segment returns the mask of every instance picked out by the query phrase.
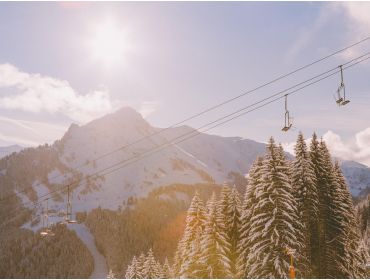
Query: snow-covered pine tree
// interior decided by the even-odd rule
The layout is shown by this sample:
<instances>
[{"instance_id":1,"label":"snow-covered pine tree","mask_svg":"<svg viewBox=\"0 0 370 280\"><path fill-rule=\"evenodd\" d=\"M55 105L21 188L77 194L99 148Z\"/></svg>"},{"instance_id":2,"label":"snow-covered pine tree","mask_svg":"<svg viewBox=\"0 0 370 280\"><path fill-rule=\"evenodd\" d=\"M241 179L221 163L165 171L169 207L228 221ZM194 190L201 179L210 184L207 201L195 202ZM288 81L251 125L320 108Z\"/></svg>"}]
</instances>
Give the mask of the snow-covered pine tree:
<instances>
[{"instance_id":1,"label":"snow-covered pine tree","mask_svg":"<svg viewBox=\"0 0 370 280\"><path fill-rule=\"evenodd\" d=\"M341 169L338 162L336 160L334 167L334 175L337 180L339 188L338 193L340 196L342 206L341 209L341 226L344 227L343 234L344 249L345 263L343 264L347 266L348 275L345 275L349 278L365 278L365 269L366 261L363 257L360 246L361 245L360 234L360 229L356 221L355 211L351 195L350 193Z\"/></svg>"},{"instance_id":2,"label":"snow-covered pine tree","mask_svg":"<svg viewBox=\"0 0 370 280\"><path fill-rule=\"evenodd\" d=\"M289 271L289 257L284 253L287 248L298 250L301 248L296 236L297 232L293 225L297 225L298 218L295 200L289 178L287 174L288 165L280 148L277 148L272 137L267 146L267 152L262 169L262 182L258 184L255 191L257 199L256 204L253 208L253 214L251 218L249 236L247 242L250 246L247 265L248 265L248 278L287 278Z\"/></svg>"},{"instance_id":3,"label":"snow-covered pine tree","mask_svg":"<svg viewBox=\"0 0 370 280\"><path fill-rule=\"evenodd\" d=\"M138 259L137 260L137 271L138 275L143 275L143 270L146 258L145 254L142 251Z\"/></svg>"},{"instance_id":4,"label":"snow-covered pine tree","mask_svg":"<svg viewBox=\"0 0 370 280\"><path fill-rule=\"evenodd\" d=\"M238 277L238 268L237 263L239 255L240 234L241 220L241 204L238 191L235 186L231 189L227 186L224 186L224 189L221 193L219 204L219 216L221 229L226 235L227 244L230 244L229 253L227 254L230 264L231 277L236 278Z\"/></svg>"},{"instance_id":5,"label":"snow-covered pine tree","mask_svg":"<svg viewBox=\"0 0 370 280\"><path fill-rule=\"evenodd\" d=\"M231 188L229 187L227 183L224 183L224 184L221 190L220 199L218 203L219 205L218 209L219 213L219 218L221 219L221 223L224 225L223 229L225 233L230 229L229 225L230 225L229 221L230 211L231 210L230 205ZM208 204L206 208L209 208Z\"/></svg>"},{"instance_id":6,"label":"snow-covered pine tree","mask_svg":"<svg viewBox=\"0 0 370 280\"><path fill-rule=\"evenodd\" d=\"M174 278L175 277L180 277L180 274L182 263L181 255L183 250L183 240L180 240L178 243L176 251L174 257L173 261L173 265L172 270Z\"/></svg>"},{"instance_id":7,"label":"snow-covered pine tree","mask_svg":"<svg viewBox=\"0 0 370 280\"><path fill-rule=\"evenodd\" d=\"M313 259L315 247L310 245L317 243L318 237L317 220L319 213L317 188L316 185L316 178L312 162L311 161L304 138L302 133L300 131L295 147L295 158L291 166L293 193L297 202L297 208L300 219L303 225L300 243L303 244L303 249L301 253L302 257L307 260L307 265L301 268L302 276L306 278L313 278L311 268L314 264ZM301 265L303 260L298 260Z\"/></svg>"},{"instance_id":8,"label":"snow-covered pine tree","mask_svg":"<svg viewBox=\"0 0 370 280\"><path fill-rule=\"evenodd\" d=\"M158 267L157 263L154 257L154 255L152 249L150 249L147 255L143 268L143 278L148 279L155 279L159 278L159 274Z\"/></svg>"},{"instance_id":9,"label":"snow-covered pine tree","mask_svg":"<svg viewBox=\"0 0 370 280\"><path fill-rule=\"evenodd\" d=\"M145 278L141 273L139 268L139 264L137 260L136 256L134 256L132 261L130 265L128 267L126 271L125 278L128 279L138 279Z\"/></svg>"},{"instance_id":10,"label":"snow-covered pine tree","mask_svg":"<svg viewBox=\"0 0 370 280\"><path fill-rule=\"evenodd\" d=\"M187 275L188 278L199 278L202 276L202 272L204 269L204 265L201 261L202 249L202 239L204 231L200 228L197 229L198 233L195 237L195 239L192 243L192 248L190 252L189 259L186 266L184 266L184 269L188 272Z\"/></svg>"},{"instance_id":11,"label":"snow-covered pine tree","mask_svg":"<svg viewBox=\"0 0 370 280\"><path fill-rule=\"evenodd\" d=\"M200 261L202 265L202 269L197 276L200 278L231 278L230 261L227 256L229 253L230 245L227 241L227 237L224 231L224 225L221 224L221 220L219 217L218 205L215 193L213 193L212 196L208 202L208 213L206 218L205 225L201 247L202 249Z\"/></svg>"},{"instance_id":12,"label":"snow-covered pine tree","mask_svg":"<svg viewBox=\"0 0 370 280\"><path fill-rule=\"evenodd\" d=\"M262 174L261 172L263 164L263 157L257 157L257 158L250 168L248 176L249 178L245 193L244 200L242 205L241 216L240 237L239 256L237 262L237 278L246 278L248 274L248 266L246 266L247 261L249 258L250 246L252 245L248 243L248 239L250 230L250 221L257 201L256 194L257 185L261 183Z\"/></svg>"},{"instance_id":13,"label":"snow-covered pine tree","mask_svg":"<svg viewBox=\"0 0 370 280\"><path fill-rule=\"evenodd\" d=\"M194 256L193 249L197 247L193 244L202 233L204 228L205 222L206 213L203 202L201 200L198 192L196 192L193 198L187 213L185 230L182 238L179 243L174 262L174 269L175 277L187 278L193 273L189 269L191 263Z\"/></svg>"},{"instance_id":14,"label":"snow-covered pine tree","mask_svg":"<svg viewBox=\"0 0 370 280\"><path fill-rule=\"evenodd\" d=\"M106 279L115 279L115 275L112 270L113 269L110 269Z\"/></svg>"},{"instance_id":15,"label":"snow-covered pine tree","mask_svg":"<svg viewBox=\"0 0 370 280\"><path fill-rule=\"evenodd\" d=\"M169 279L173 278L173 274L172 269L167 258L167 256L163 265L163 275L165 279Z\"/></svg>"},{"instance_id":16,"label":"snow-covered pine tree","mask_svg":"<svg viewBox=\"0 0 370 280\"><path fill-rule=\"evenodd\" d=\"M350 273L348 269L346 251L346 225L344 221L346 214L346 207L343 203L344 195L338 182L330 154L326 146L325 142L321 140L319 146L319 150L321 158L322 166L321 165L322 172L321 176L318 180L318 186L319 196L322 197L322 203L320 211L320 215L323 215L319 222L323 222L321 230L320 250L321 259L326 265L320 272L324 278L348 278Z\"/></svg>"},{"instance_id":17,"label":"snow-covered pine tree","mask_svg":"<svg viewBox=\"0 0 370 280\"><path fill-rule=\"evenodd\" d=\"M230 252L229 257L231 265L231 272L233 277L237 279L239 272L238 268L239 250L241 240L240 236L241 218L241 204L240 200L239 193L235 186L231 189L230 202L230 209L228 225L229 229L227 232L228 237L227 242L230 243Z\"/></svg>"},{"instance_id":18,"label":"snow-covered pine tree","mask_svg":"<svg viewBox=\"0 0 370 280\"><path fill-rule=\"evenodd\" d=\"M317 226L317 234L313 235L311 242L311 260L312 264L311 268L313 275L317 278L326 278L327 273L326 272L327 265L326 262L326 241L325 237L326 227L326 218L328 214L327 206L329 202L328 192L329 184L327 177L327 169L329 168L324 168L325 164L320 148L316 133L314 133L310 145L310 151L309 153L316 179L316 183L317 193L319 201L318 207L319 209L318 213Z\"/></svg>"},{"instance_id":19,"label":"snow-covered pine tree","mask_svg":"<svg viewBox=\"0 0 370 280\"><path fill-rule=\"evenodd\" d=\"M159 279L163 279L165 278L163 268L160 262L158 261L156 262L157 268L156 267L157 271L157 278Z\"/></svg>"}]
</instances>

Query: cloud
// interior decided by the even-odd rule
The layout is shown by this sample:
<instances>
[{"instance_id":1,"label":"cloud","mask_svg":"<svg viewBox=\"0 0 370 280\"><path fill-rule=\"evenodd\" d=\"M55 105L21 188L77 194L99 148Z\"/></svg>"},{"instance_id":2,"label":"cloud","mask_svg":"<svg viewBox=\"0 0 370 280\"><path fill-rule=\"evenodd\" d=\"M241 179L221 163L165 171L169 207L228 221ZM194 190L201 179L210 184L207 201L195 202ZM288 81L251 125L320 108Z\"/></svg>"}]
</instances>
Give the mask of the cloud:
<instances>
[{"instance_id":1,"label":"cloud","mask_svg":"<svg viewBox=\"0 0 370 280\"><path fill-rule=\"evenodd\" d=\"M333 156L340 158L344 160L350 160L359 162L366 165L370 167L370 127L355 134L353 138L347 141L343 141L341 137L337 134L330 130L323 135L323 139L327 145L328 148ZM294 150L295 142L290 143L283 143L284 150L294 155ZM305 140L306 144L309 145L311 138Z\"/></svg>"},{"instance_id":2,"label":"cloud","mask_svg":"<svg viewBox=\"0 0 370 280\"><path fill-rule=\"evenodd\" d=\"M350 22L351 26L348 26L353 30L351 31L355 31L359 33L363 36L368 35L370 27L370 16L369 18L370 10L370 2L349 2L345 1L347 2L337 2L332 5L337 5L338 7L342 9L347 18Z\"/></svg>"},{"instance_id":3,"label":"cloud","mask_svg":"<svg viewBox=\"0 0 370 280\"><path fill-rule=\"evenodd\" d=\"M22 146L35 146L39 145L39 142L34 141L12 136L5 135L1 133L0 134L0 142L2 146L12 145L15 143Z\"/></svg>"},{"instance_id":4,"label":"cloud","mask_svg":"<svg viewBox=\"0 0 370 280\"><path fill-rule=\"evenodd\" d=\"M355 41L363 39L369 35L370 27L370 2L352 2L344 1L342 2L333 2L328 5L333 13L345 23L344 37L348 41ZM352 59L356 57L365 51L366 51L366 44L363 44L353 49L350 49L340 54L341 57L345 59Z\"/></svg>"},{"instance_id":5,"label":"cloud","mask_svg":"<svg viewBox=\"0 0 370 280\"><path fill-rule=\"evenodd\" d=\"M348 160L352 160L357 161L366 165L370 167L370 127L364 130L357 133L354 138L346 142L342 140L340 136L329 130L323 137L327 144L330 150L335 156Z\"/></svg>"},{"instance_id":6,"label":"cloud","mask_svg":"<svg viewBox=\"0 0 370 280\"><path fill-rule=\"evenodd\" d=\"M314 40L317 33L319 31L324 27L328 20L329 20L330 16L328 13L328 8L324 4L324 8L320 10L320 11L317 17L310 26L306 27L305 28L298 37L293 43L291 47L288 50L284 58L290 62L295 59L296 56L304 49Z\"/></svg>"},{"instance_id":7,"label":"cloud","mask_svg":"<svg viewBox=\"0 0 370 280\"><path fill-rule=\"evenodd\" d=\"M51 143L58 139L62 137L68 127L67 125L59 125L43 122L32 121L16 119L0 116L0 125L1 129L0 140L0 146L6 145L17 144L24 146L35 146L46 142Z\"/></svg>"},{"instance_id":8,"label":"cloud","mask_svg":"<svg viewBox=\"0 0 370 280\"><path fill-rule=\"evenodd\" d=\"M60 113L78 122L86 122L94 118L101 116L110 112L114 109L112 103L108 90L104 89L98 90L82 95L72 88L68 82L39 74L30 74L21 71L11 64L0 64L0 88L7 88L7 93L0 98L0 108L7 109L14 109L36 113L44 112L53 113Z\"/></svg>"},{"instance_id":9,"label":"cloud","mask_svg":"<svg viewBox=\"0 0 370 280\"><path fill-rule=\"evenodd\" d=\"M317 16L310 25L305 27L304 29L288 50L285 57L287 61L291 61L303 50L308 47L311 42L315 41L319 41L318 34L325 26L335 21L337 22L336 28L337 27L342 35L343 41L347 44L340 43L341 44L346 45L350 42L356 42L368 36L370 29L370 2L361 2L342 1L338 2L323 3ZM348 60L356 57L365 51L366 51L365 46L360 45L355 48L352 48L340 53L339 57Z\"/></svg>"},{"instance_id":10,"label":"cloud","mask_svg":"<svg viewBox=\"0 0 370 280\"><path fill-rule=\"evenodd\" d=\"M358 133L357 133L352 141L346 142L343 141L340 136L329 130L323 137L332 153L336 156L348 160L353 160L370 166L370 127Z\"/></svg>"}]
</instances>

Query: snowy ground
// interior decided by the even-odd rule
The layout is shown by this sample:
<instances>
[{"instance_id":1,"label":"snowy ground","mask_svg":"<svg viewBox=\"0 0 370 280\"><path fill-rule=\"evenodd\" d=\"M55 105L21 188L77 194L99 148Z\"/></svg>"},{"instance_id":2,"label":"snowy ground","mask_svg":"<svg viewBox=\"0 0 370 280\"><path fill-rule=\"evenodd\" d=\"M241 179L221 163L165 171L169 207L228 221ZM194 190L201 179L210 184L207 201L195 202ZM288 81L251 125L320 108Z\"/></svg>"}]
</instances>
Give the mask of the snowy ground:
<instances>
[{"instance_id":1,"label":"snowy ground","mask_svg":"<svg viewBox=\"0 0 370 280\"><path fill-rule=\"evenodd\" d=\"M105 279L108 273L108 269L107 266L106 261L103 255L100 254L95 245L94 238L86 226L82 224L69 224L68 227L76 232L78 236L84 243L87 247L91 253L94 259L94 269L90 277L90 279Z\"/></svg>"}]
</instances>

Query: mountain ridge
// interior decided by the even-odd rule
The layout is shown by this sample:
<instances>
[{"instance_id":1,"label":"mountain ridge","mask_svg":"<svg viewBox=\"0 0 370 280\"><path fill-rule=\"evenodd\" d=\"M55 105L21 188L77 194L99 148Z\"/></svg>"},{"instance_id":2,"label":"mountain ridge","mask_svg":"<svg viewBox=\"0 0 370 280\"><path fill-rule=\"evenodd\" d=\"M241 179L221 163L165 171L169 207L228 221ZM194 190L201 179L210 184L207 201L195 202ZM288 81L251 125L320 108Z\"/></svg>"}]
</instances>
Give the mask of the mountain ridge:
<instances>
[{"instance_id":1,"label":"mountain ridge","mask_svg":"<svg viewBox=\"0 0 370 280\"><path fill-rule=\"evenodd\" d=\"M7 187L20 191L26 185L32 187L33 191L17 196L24 202L30 201L71 181L81 182L73 187L73 196L72 200L74 211L89 211L95 208L100 207L115 210L127 202L130 197L139 196L144 196L157 187L178 183L186 184L207 183L215 183L220 184L230 179L230 174L235 173L245 176L256 157L265 153L265 144L239 137L226 137L201 133L195 137L181 143L176 144L171 141L180 135L196 130L187 126L168 128L160 132L160 128L152 127L137 111L127 107L81 126L72 124L63 137L50 146L46 145L33 149L24 150L14 156L9 163L1 162L0 173L4 175L11 171L13 178L18 172L27 175L27 181L20 180ZM370 187L370 169L363 165L351 162L340 161L353 196L357 196ZM91 178L90 175L122 161L132 159L148 150L166 145L172 143L169 147L142 160L134 162L111 174L104 176L95 176ZM57 213L64 211L66 200L65 192L52 199L50 203L50 209ZM100 156L113 151L118 151L106 157ZM22 161L22 165L17 162L17 158ZM41 205L37 212L43 211ZM54 221L61 219L55 216ZM128 145L123 149L117 148ZM30 222L26 227L31 228Z\"/></svg>"}]
</instances>

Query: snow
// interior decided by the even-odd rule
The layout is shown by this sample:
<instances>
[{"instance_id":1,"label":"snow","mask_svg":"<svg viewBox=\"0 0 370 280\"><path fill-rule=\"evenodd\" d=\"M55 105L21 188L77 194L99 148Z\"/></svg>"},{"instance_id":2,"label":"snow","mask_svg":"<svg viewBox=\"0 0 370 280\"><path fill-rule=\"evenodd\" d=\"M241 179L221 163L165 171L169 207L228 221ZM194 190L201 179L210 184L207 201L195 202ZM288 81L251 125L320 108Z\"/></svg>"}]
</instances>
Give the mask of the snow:
<instances>
[{"instance_id":1,"label":"snow","mask_svg":"<svg viewBox=\"0 0 370 280\"><path fill-rule=\"evenodd\" d=\"M95 244L94 238L88 229L84 224L68 224L68 228L75 231L78 236L83 242L89 250L91 253L94 259L94 269L91 275L90 274L90 279L105 279L108 274L108 268L104 256L100 254Z\"/></svg>"},{"instance_id":2,"label":"snow","mask_svg":"<svg viewBox=\"0 0 370 280\"><path fill-rule=\"evenodd\" d=\"M45 185L37 180L32 184L34 190L36 191L37 195L37 197L43 197L49 193L50 191Z\"/></svg>"},{"instance_id":3,"label":"snow","mask_svg":"<svg viewBox=\"0 0 370 280\"><path fill-rule=\"evenodd\" d=\"M200 160L190 153L181 148L177 145L174 145L175 147L188 156L194 159L199 163L205 167L208 168L207 164L206 164L202 161Z\"/></svg>"},{"instance_id":4,"label":"snow","mask_svg":"<svg viewBox=\"0 0 370 280\"><path fill-rule=\"evenodd\" d=\"M50 172L49 172L47 176L48 176L48 182L52 184L61 184L65 183L68 179L72 178L73 176L71 173L63 174L57 169L55 169Z\"/></svg>"},{"instance_id":5,"label":"snow","mask_svg":"<svg viewBox=\"0 0 370 280\"><path fill-rule=\"evenodd\" d=\"M236 137L225 137L203 134L196 137L184 142L176 144L135 163L127 165L113 173L105 176L103 181L99 179L92 183L98 188L91 185L88 189L85 180L73 191L72 206L74 213L78 211L87 211L100 207L107 209L116 210L131 196L143 197L157 187L176 183L189 184L204 183L205 179L201 177L199 171L207 173L218 183L224 183L230 171L238 172L249 175L249 168L257 156L265 153L265 144ZM85 176L127 159L132 158L134 154L145 153L148 149L165 144L182 134L194 130L185 126L169 129L158 135L159 128L152 127L137 113L131 109L125 108L114 114L108 115L82 126L72 125L62 140L64 148L60 160L70 167L85 166L77 169ZM357 194L365 188L370 185L370 169L350 162L342 166L349 184L356 187L351 188L352 194ZM58 169L51 169L48 174L49 183L62 184L70 174L62 175ZM137 143L94 162L92 161L101 155L138 140L154 133L158 134L153 137ZM66 203L65 193L60 201L49 200L49 209L61 214L64 210ZM35 180L33 187L39 197L51 191L46 186ZM174 169L173 162L182 162L182 169ZM53 222L62 221L62 217L50 217ZM356 184L355 179L361 180L360 184ZM42 207L39 207L37 214L41 213ZM26 199L21 196L22 202ZM0 173L7 171L3 169Z\"/></svg>"}]
</instances>

